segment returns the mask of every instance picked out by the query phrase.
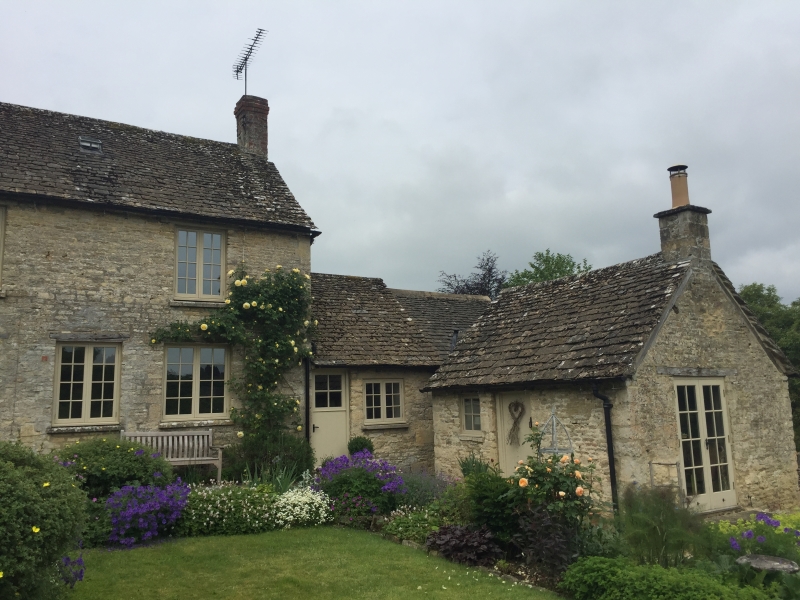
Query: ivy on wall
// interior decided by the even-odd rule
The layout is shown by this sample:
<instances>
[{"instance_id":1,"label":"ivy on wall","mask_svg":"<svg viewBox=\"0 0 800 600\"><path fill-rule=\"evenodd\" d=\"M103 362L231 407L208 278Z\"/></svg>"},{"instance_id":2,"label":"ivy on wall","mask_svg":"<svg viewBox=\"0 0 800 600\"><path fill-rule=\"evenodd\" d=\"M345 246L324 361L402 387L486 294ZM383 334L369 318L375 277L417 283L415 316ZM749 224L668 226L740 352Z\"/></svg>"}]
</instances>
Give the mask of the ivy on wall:
<instances>
[{"instance_id":1,"label":"ivy on wall","mask_svg":"<svg viewBox=\"0 0 800 600\"><path fill-rule=\"evenodd\" d=\"M279 264L274 271L266 270L258 279L248 275L244 264L229 272L229 290L224 307L213 310L209 315L194 322L175 322L152 333L151 344L174 343L195 343L224 344L243 350L244 370L240 377L235 378L229 383L240 399L241 407L231 409L231 419L241 427L245 436L260 436L291 427L298 431L302 430L299 406L300 400L280 394L276 390L282 376L291 368L302 364L302 358L312 356L307 340L316 322L310 323L310 276L297 269L285 270Z\"/></svg>"}]
</instances>

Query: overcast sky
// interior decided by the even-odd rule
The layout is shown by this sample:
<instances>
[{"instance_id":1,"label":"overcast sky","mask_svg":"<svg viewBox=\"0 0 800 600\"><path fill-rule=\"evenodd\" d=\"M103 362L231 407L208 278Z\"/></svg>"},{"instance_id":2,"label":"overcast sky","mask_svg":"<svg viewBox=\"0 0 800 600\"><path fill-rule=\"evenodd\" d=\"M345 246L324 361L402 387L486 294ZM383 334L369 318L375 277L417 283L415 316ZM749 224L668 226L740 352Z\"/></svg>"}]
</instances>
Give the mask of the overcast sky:
<instances>
[{"instance_id":1,"label":"overcast sky","mask_svg":"<svg viewBox=\"0 0 800 600\"><path fill-rule=\"evenodd\" d=\"M691 202L709 208L712 255L736 285L756 281L775 285L786 302L800 297L800 2L640 2L500 1L229 2L49 2L0 0L0 101L89 116L198 137L235 142L234 106L244 87L230 76L232 63L257 26L269 30L250 70L248 92L270 100L270 157L322 233L311 249L314 271L382 277L390 287L435 290L439 271L467 274L486 248L498 253L502 269L522 269L537 250L569 253L599 268L659 251L658 225L652 214L671 207L667 166L688 163Z\"/></svg>"}]
</instances>

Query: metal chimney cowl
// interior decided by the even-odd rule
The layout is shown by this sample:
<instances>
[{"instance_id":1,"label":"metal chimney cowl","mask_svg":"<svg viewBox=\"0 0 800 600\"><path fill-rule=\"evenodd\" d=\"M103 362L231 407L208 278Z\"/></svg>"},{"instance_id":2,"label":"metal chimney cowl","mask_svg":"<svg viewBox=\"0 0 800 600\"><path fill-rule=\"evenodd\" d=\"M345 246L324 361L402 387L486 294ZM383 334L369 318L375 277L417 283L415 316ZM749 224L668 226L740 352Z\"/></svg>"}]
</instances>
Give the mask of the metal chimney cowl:
<instances>
[{"instance_id":1,"label":"metal chimney cowl","mask_svg":"<svg viewBox=\"0 0 800 600\"><path fill-rule=\"evenodd\" d=\"M237 144L244 151L268 157L268 119L269 109L268 100L250 95L243 95L236 104L234 112L237 124Z\"/></svg>"}]
</instances>

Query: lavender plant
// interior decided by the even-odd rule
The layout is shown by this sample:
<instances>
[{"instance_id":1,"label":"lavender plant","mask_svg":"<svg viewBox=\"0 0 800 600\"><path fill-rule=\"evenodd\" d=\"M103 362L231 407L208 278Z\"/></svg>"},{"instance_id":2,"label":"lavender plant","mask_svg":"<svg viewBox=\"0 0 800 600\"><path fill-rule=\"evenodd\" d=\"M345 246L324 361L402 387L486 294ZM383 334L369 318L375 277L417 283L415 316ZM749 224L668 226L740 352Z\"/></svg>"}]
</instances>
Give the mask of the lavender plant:
<instances>
[{"instance_id":1,"label":"lavender plant","mask_svg":"<svg viewBox=\"0 0 800 600\"><path fill-rule=\"evenodd\" d=\"M189 487L178 478L176 482L161 488L152 485L135 487L126 486L111 495L106 502L111 521L111 530L110 541L131 548L134 544L148 541L162 533L176 522L187 502Z\"/></svg>"}]
</instances>

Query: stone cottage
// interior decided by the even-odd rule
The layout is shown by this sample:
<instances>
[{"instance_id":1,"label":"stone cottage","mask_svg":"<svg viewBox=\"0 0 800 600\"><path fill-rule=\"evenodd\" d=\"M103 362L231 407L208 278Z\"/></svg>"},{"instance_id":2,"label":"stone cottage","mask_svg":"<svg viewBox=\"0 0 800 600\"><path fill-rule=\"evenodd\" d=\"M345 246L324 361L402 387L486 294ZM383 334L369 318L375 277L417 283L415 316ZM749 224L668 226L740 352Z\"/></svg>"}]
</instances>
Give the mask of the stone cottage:
<instances>
[{"instance_id":1,"label":"stone cottage","mask_svg":"<svg viewBox=\"0 0 800 600\"><path fill-rule=\"evenodd\" d=\"M310 438L318 459L345 453L348 439L355 436L367 436L372 440L377 454L404 468L433 470L434 456L431 393L419 391L446 357L460 332L470 327L488 305L489 297L388 289L381 279L315 273L312 277L313 312L320 324L315 335L313 366L310 380L312 388L309 420Z\"/></svg>"},{"instance_id":2,"label":"stone cottage","mask_svg":"<svg viewBox=\"0 0 800 600\"><path fill-rule=\"evenodd\" d=\"M244 95L235 106L238 145L154 131L117 123L0 103L0 437L40 448L54 447L87 435L125 430L149 431L212 427L222 443L231 432L229 412L234 401L225 385L241 359L224 347L196 345L151 346L150 333L176 320L192 320L223 304L227 270L244 261L255 273L278 265L310 272L310 246L318 232L267 156L267 100ZM283 381L283 391L303 398L304 385L302 368Z\"/></svg>"},{"instance_id":3,"label":"stone cottage","mask_svg":"<svg viewBox=\"0 0 800 600\"><path fill-rule=\"evenodd\" d=\"M787 377L799 375L755 319L719 266L711 260L707 215L712 211L689 204L685 165L671 168L673 208L657 214L661 237L661 253L572 277L505 290L462 339L423 389L433 393L435 469L456 474L458 458L472 451L497 461L507 474L532 451L522 441L536 423L543 424L553 415L562 426L560 447L566 447L568 438L580 459L594 458L601 479L600 489L605 500L615 500L616 488L634 482L679 486L690 506L706 511L753 507L785 508L798 506L798 484Z\"/></svg>"}]
</instances>

